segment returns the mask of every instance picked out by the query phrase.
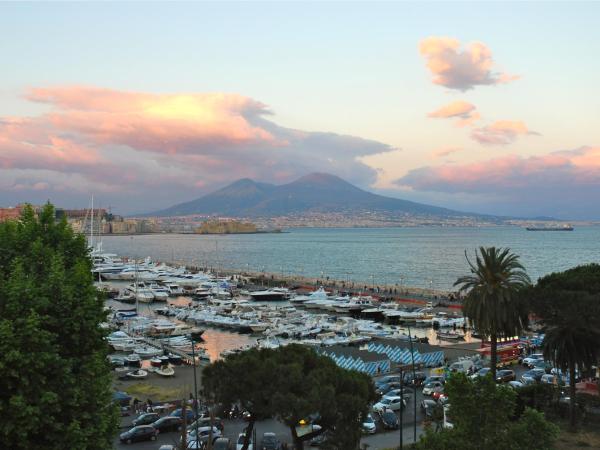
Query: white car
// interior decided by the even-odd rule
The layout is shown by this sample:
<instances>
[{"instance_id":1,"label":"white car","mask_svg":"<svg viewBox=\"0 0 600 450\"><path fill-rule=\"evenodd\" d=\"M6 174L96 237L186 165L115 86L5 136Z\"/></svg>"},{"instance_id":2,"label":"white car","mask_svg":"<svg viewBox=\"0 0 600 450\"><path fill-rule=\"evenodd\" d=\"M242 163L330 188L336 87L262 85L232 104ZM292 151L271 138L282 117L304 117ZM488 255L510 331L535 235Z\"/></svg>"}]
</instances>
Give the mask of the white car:
<instances>
[{"instance_id":1,"label":"white car","mask_svg":"<svg viewBox=\"0 0 600 450\"><path fill-rule=\"evenodd\" d=\"M196 449L203 448L203 444L209 440L211 432L211 426L204 427L198 427L198 438L196 435L196 429L189 430L187 435L188 449ZM217 439L215 438L221 437L221 432L217 427L213 426L212 429L212 439Z\"/></svg>"},{"instance_id":2,"label":"white car","mask_svg":"<svg viewBox=\"0 0 600 450\"><path fill-rule=\"evenodd\" d=\"M424 385L423 390L423 395L427 395L430 396L434 393L438 392L440 393L444 391L444 384L438 381L434 381L428 383Z\"/></svg>"},{"instance_id":3,"label":"white car","mask_svg":"<svg viewBox=\"0 0 600 450\"><path fill-rule=\"evenodd\" d=\"M245 433L240 433L238 437L238 440L236 446L236 450L241 450L243 447L245 437ZM254 450L254 444L252 440L252 436L251 435L250 440L248 447L248 450Z\"/></svg>"},{"instance_id":4,"label":"white car","mask_svg":"<svg viewBox=\"0 0 600 450\"><path fill-rule=\"evenodd\" d=\"M364 433L371 434L375 434L376 432L376 425L374 420L371 414L367 414L365 418L362 423L362 430Z\"/></svg>"},{"instance_id":5,"label":"white car","mask_svg":"<svg viewBox=\"0 0 600 450\"><path fill-rule=\"evenodd\" d=\"M386 410L392 410L394 411L403 409L403 398L396 396L394 397L386 397L382 398L379 402L373 405L373 411L377 413L382 414Z\"/></svg>"},{"instance_id":6,"label":"white car","mask_svg":"<svg viewBox=\"0 0 600 450\"><path fill-rule=\"evenodd\" d=\"M536 353L524 358L523 357L522 363L524 366L531 367L532 364L536 361L544 358L543 354L541 353Z\"/></svg>"},{"instance_id":7,"label":"white car","mask_svg":"<svg viewBox=\"0 0 600 450\"><path fill-rule=\"evenodd\" d=\"M404 389L404 393L402 395L402 389L393 389L384 395L382 398L389 397L394 397L399 396L397 397L402 397L407 401L411 399L412 397L411 392Z\"/></svg>"}]
</instances>

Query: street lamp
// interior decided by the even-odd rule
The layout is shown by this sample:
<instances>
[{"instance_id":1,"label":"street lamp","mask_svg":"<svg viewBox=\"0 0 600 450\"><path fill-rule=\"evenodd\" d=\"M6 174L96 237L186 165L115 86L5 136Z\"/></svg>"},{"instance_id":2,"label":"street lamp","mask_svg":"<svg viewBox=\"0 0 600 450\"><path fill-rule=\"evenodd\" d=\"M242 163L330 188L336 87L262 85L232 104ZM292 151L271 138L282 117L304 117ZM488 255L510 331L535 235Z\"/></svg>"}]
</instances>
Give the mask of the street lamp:
<instances>
[{"instance_id":1,"label":"street lamp","mask_svg":"<svg viewBox=\"0 0 600 450\"><path fill-rule=\"evenodd\" d=\"M407 327L409 338L410 350L411 354L412 370L413 374L414 396L413 406L414 412L414 420L413 426L414 438L413 442L416 443L417 434L416 430L417 422L416 418L417 414L416 399L416 375L414 355L413 341L410 328L408 324Z\"/></svg>"},{"instance_id":2,"label":"street lamp","mask_svg":"<svg viewBox=\"0 0 600 450\"><path fill-rule=\"evenodd\" d=\"M194 379L194 405L195 423L196 439L197 443L199 438L198 429L198 392L197 383L196 368L195 345L193 339L193 337L190 333L190 336L192 351L193 377ZM212 431L212 420L210 424Z\"/></svg>"}]
</instances>

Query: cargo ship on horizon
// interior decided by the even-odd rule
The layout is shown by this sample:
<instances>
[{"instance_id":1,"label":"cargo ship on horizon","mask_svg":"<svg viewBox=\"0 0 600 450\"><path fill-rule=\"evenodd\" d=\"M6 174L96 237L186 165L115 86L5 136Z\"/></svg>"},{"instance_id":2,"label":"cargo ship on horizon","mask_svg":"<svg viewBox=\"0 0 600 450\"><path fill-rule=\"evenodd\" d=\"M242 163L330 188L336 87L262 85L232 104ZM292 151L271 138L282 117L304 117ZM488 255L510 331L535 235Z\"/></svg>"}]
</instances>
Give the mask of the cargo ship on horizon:
<instances>
[{"instance_id":1,"label":"cargo ship on horizon","mask_svg":"<svg viewBox=\"0 0 600 450\"><path fill-rule=\"evenodd\" d=\"M572 226L568 225L564 225L562 226L558 226L536 227L526 227L527 232L528 231L573 231L574 229Z\"/></svg>"}]
</instances>

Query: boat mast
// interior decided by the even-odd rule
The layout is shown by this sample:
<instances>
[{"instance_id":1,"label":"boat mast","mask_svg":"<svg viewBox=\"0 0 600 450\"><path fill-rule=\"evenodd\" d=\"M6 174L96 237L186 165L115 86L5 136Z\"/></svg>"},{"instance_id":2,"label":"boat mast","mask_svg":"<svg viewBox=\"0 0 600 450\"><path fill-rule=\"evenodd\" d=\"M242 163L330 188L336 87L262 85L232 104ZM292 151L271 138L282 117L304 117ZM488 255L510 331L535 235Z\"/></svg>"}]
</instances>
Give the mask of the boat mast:
<instances>
[{"instance_id":1,"label":"boat mast","mask_svg":"<svg viewBox=\"0 0 600 450\"><path fill-rule=\"evenodd\" d=\"M90 246L93 252L94 248L93 236L94 218L94 199L92 194L91 201L91 220L90 239Z\"/></svg>"}]
</instances>

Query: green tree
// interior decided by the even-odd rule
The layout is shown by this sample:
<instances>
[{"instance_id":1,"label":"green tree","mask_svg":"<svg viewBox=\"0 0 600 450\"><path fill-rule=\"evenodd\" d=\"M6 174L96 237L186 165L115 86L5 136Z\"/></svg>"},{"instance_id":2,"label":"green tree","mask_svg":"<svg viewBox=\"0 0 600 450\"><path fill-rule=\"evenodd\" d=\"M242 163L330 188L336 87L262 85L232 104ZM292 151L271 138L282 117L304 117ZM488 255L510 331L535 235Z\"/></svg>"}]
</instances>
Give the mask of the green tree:
<instances>
[{"instance_id":1,"label":"green tree","mask_svg":"<svg viewBox=\"0 0 600 450\"><path fill-rule=\"evenodd\" d=\"M463 374L454 374L446 385L450 405L446 415L453 428L446 428L437 434L431 427L415 446L416 449L439 450L448 450L460 448L462 450L513 450L550 449L558 433L557 427L546 421L542 413L527 408L520 417L515 418L516 402L516 394L511 388L504 386L497 386L490 374L472 381Z\"/></svg>"},{"instance_id":2,"label":"green tree","mask_svg":"<svg viewBox=\"0 0 600 450\"><path fill-rule=\"evenodd\" d=\"M530 284L530 280L519 260L518 256L510 252L509 248L480 247L474 264L464 252L472 274L458 278L453 286L459 286L461 292L466 292L466 298L463 307L463 313L476 327L480 333L490 337L491 349L491 372L494 379L496 375L497 359L497 340L499 336L515 336L521 333L527 321L527 311L519 293L522 289Z\"/></svg>"},{"instance_id":3,"label":"green tree","mask_svg":"<svg viewBox=\"0 0 600 450\"><path fill-rule=\"evenodd\" d=\"M103 307L103 302L94 286L91 271L92 266L84 236L74 234L65 220L56 222L52 205L45 205L38 218L31 207L25 208L19 221L10 221L0 224L0 414L0 447L15 449L67 448L90 449L111 448L111 439L116 428L117 414L112 404L110 370L106 358L108 348L100 324L106 317Z\"/></svg>"},{"instance_id":4,"label":"green tree","mask_svg":"<svg viewBox=\"0 0 600 450\"><path fill-rule=\"evenodd\" d=\"M268 417L276 418L289 426L296 449L302 449L305 442L317 434L328 433L331 448L349 450L357 448L360 438L360 419L367 411L368 406L375 398L374 389L370 378L364 374L339 368L330 358L319 355L312 349L293 344L276 349L253 349L217 362L206 368L203 374L203 383L215 400L226 405L239 402L243 408L251 413L252 420L249 426L253 426L253 420ZM301 420L309 423L309 417L319 415L320 430L299 434Z\"/></svg>"},{"instance_id":5,"label":"green tree","mask_svg":"<svg viewBox=\"0 0 600 450\"><path fill-rule=\"evenodd\" d=\"M600 264L590 264L576 267L560 273L554 273L539 279L535 286L528 290L528 296L532 310L543 322L545 334L543 346L545 358L552 361L565 372L569 372L570 399L569 408L571 428L576 428L576 389L575 376L577 368L582 374L599 362L600 353Z\"/></svg>"}]
</instances>

